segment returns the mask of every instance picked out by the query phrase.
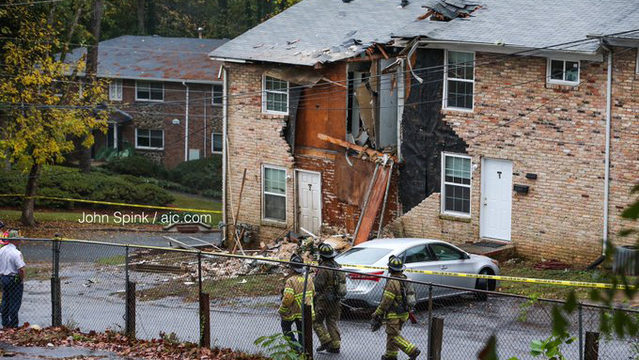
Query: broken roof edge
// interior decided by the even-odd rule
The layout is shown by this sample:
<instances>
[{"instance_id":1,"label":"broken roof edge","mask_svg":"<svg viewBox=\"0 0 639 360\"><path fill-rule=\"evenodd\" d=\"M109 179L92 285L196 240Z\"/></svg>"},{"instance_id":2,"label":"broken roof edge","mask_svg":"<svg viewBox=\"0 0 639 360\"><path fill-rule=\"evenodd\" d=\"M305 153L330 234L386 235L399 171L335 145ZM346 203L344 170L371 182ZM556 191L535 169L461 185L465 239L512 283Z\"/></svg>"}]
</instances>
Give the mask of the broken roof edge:
<instances>
[{"instance_id":1,"label":"broken roof edge","mask_svg":"<svg viewBox=\"0 0 639 360\"><path fill-rule=\"evenodd\" d=\"M411 44L417 43L419 47L426 48L437 48L458 51L483 52L519 56L554 57L561 57L571 61L571 59L580 60L603 61L603 56L599 47L595 52L588 51L563 49L539 48L505 44L486 43L451 40L428 39L419 38L404 38L404 41L397 42L392 46L401 47L407 47Z\"/></svg>"}]
</instances>

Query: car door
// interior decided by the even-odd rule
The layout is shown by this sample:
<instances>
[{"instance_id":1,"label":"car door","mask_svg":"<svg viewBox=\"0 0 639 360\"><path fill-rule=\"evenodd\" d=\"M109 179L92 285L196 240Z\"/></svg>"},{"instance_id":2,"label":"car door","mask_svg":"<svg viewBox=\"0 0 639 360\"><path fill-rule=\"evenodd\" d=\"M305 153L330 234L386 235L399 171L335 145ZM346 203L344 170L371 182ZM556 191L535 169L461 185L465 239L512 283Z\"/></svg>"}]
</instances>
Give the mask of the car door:
<instances>
[{"instance_id":1,"label":"car door","mask_svg":"<svg viewBox=\"0 0 639 360\"><path fill-rule=\"evenodd\" d=\"M421 244L408 249L399 257L403 257L404 262L407 270L419 270L440 271L439 267L429 250L426 244ZM412 280L429 283L440 283L440 276L407 271L405 274ZM425 285L415 284L415 290L417 295L417 299L422 301L428 299L428 286ZM433 296L437 296L442 288L434 287L433 290Z\"/></svg>"},{"instance_id":2,"label":"car door","mask_svg":"<svg viewBox=\"0 0 639 360\"><path fill-rule=\"evenodd\" d=\"M438 269L436 271L466 273L475 273L474 265L465 253L445 243L430 243L429 247L435 259L432 264ZM440 276L438 283L452 286L466 288L475 288L475 278L466 277L444 276ZM460 292L458 289L446 289L442 289L445 294L451 294Z\"/></svg>"}]
</instances>

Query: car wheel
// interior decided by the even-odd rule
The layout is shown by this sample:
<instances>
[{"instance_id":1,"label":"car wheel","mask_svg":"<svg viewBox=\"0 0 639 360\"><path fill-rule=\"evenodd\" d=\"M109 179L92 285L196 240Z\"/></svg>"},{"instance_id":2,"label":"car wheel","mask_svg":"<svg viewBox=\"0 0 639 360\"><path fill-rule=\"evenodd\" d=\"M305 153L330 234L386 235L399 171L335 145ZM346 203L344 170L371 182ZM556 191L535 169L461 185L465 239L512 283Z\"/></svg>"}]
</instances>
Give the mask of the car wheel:
<instances>
[{"instance_id":1,"label":"car wheel","mask_svg":"<svg viewBox=\"0 0 639 360\"><path fill-rule=\"evenodd\" d=\"M479 290L485 290L494 291L496 286L495 280L481 279L477 279L475 288ZM475 293L476 298L480 301L487 301L488 297L488 294L480 292ZM488 269L482 269L479 274L482 275L494 275L492 271Z\"/></svg>"}]
</instances>

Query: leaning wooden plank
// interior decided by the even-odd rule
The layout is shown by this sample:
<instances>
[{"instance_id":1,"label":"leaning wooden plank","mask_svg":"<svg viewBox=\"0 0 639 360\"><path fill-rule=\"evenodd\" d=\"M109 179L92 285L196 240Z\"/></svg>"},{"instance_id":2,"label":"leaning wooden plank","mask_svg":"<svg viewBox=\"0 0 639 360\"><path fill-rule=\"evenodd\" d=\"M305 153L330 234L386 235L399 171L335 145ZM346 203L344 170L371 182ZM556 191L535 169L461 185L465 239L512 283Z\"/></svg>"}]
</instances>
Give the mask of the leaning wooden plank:
<instances>
[{"instance_id":1,"label":"leaning wooden plank","mask_svg":"<svg viewBox=\"0 0 639 360\"><path fill-rule=\"evenodd\" d=\"M367 206L362 210L361 219L361 223L357 232L354 237L354 245L357 245L368 240L372 230L379 211L384 198L387 183L388 179L391 174L389 167L383 167L379 171L368 200Z\"/></svg>"},{"instance_id":2,"label":"leaning wooden plank","mask_svg":"<svg viewBox=\"0 0 639 360\"><path fill-rule=\"evenodd\" d=\"M387 154L368 148L363 147L349 142L332 137L322 133L318 133L317 136L320 140L326 141L333 144L365 154L374 159L382 158L386 155L395 162L397 162L397 158L393 155Z\"/></svg>"}]
</instances>

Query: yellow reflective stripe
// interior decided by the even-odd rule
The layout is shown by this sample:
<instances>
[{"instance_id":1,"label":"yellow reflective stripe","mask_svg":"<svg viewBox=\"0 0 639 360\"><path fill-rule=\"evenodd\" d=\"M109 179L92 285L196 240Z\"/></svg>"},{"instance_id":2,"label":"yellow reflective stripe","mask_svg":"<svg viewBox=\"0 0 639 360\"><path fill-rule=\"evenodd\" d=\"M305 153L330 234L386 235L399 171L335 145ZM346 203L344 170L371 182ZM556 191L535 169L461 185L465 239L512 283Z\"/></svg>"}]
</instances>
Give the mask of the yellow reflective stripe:
<instances>
[{"instance_id":1,"label":"yellow reflective stripe","mask_svg":"<svg viewBox=\"0 0 639 360\"><path fill-rule=\"evenodd\" d=\"M383 296L388 298L392 300L395 299L396 295L393 293L389 291L384 290Z\"/></svg>"},{"instance_id":2,"label":"yellow reflective stripe","mask_svg":"<svg viewBox=\"0 0 639 360\"><path fill-rule=\"evenodd\" d=\"M288 294L292 295L294 294L294 290L291 288L285 288L284 290L284 294Z\"/></svg>"},{"instance_id":3,"label":"yellow reflective stripe","mask_svg":"<svg viewBox=\"0 0 639 360\"><path fill-rule=\"evenodd\" d=\"M388 313L386 317L388 319L398 319L406 321L408 318L408 313L399 314L392 312L390 313Z\"/></svg>"}]
</instances>

